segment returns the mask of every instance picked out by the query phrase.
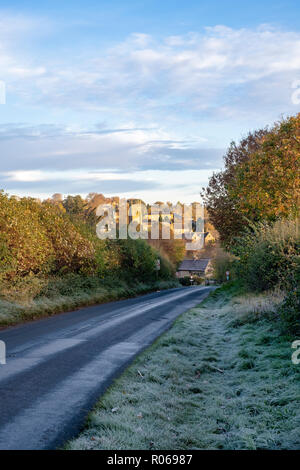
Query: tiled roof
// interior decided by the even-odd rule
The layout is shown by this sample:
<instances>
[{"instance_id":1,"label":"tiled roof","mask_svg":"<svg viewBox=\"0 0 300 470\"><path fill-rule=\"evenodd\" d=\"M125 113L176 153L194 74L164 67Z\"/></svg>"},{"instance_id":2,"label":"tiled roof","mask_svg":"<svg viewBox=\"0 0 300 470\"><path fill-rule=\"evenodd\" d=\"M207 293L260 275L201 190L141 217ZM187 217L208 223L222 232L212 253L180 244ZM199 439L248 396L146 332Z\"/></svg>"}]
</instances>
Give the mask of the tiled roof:
<instances>
[{"instance_id":1,"label":"tiled roof","mask_svg":"<svg viewBox=\"0 0 300 470\"><path fill-rule=\"evenodd\" d=\"M199 271L204 272L210 260L208 259L201 259L197 260L183 260L178 269L178 271Z\"/></svg>"}]
</instances>

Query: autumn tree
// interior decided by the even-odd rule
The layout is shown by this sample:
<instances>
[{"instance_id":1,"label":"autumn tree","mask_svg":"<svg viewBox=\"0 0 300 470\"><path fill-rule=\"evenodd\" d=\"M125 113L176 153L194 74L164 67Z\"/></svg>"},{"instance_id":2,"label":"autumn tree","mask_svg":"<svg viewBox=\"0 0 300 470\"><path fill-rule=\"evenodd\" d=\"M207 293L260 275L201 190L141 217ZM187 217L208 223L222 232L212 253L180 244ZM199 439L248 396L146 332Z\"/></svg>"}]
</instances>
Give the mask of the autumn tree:
<instances>
[{"instance_id":1,"label":"autumn tree","mask_svg":"<svg viewBox=\"0 0 300 470\"><path fill-rule=\"evenodd\" d=\"M237 167L235 180L229 191L232 198L239 200L239 210L248 217L254 214L260 219L274 220L281 217L298 216L300 206L300 114L273 126L272 131L263 137L259 149L252 154L250 158Z\"/></svg>"},{"instance_id":2,"label":"autumn tree","mask_svg":"<svg viewBox=\"0 0 300 470\"><path fill-rule=\"evenodd\" d=\"M90 202L86 201L79 195L74 196L68 195L63 201L63 206L66 211L69 215L72 221L77 225L83 222L91 226L95 227L97 222L97 218L95 213L95 209L90 206Z\"/></svg>"},{"instance_id":3,"label":"autumn tree","mask_svg":"<svg viewBox=\"0 0 300 470\"><path fill-rule=\"evenodd\" d=\"M203 189L202 196L209 213L211 221L220 234L220 241L229 248L234 242L235 237L253 222L265 220L274 220L279 217L286 217L297 214L299 207L300 138L300 115L275 124L271 129L262 129L251 133L238 144L232 142L224 158L224 170L214 174L210 179L208 187Z\"/></svg>"}]
</instances>

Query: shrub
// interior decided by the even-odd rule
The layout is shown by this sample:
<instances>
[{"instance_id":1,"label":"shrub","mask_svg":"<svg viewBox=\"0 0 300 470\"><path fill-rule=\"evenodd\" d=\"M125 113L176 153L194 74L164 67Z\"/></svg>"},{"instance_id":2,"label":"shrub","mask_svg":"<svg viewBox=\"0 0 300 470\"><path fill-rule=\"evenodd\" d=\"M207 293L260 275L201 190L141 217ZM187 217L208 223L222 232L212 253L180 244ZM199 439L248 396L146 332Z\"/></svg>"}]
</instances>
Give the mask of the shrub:
<instances>
[{"instance_id":1,"label":"shrub","mask_svg":"<svg viewBox=\"0 0 300 470\"><path fill-rule=\"evenodd\" d=\"M197 275L193 275L193 284L196 285L202 285L205 281L206 280L202 277Z\"/></svg>"},{"instance_id":2,"label":"shrub","mask_svg":"<svg viewBox=\"0 0 300 470\"><path fill-rule=\"evenodd\" d=\"M244 237L239 238L235 253L240 257L239 270L239 274L242 278L249 289L255 291L262 291L271 289L277 286L284 290L289 290L295 287L299 281L297 280L300 264L300 238L297 220L278 220L274 224L260 223L248 230Z\"/></svg>"},{"instance_id":3,"label":"shrub","mask_svg":"<svg viewBox=\"0 0 300 470\"><path fill-rule=\"evenodd\" d=\"M282 304L279 309L279 313L280 313L283 324L284 330L289 331L287 332L293 333L300 334L300 286L296 289L288 292Z\"/></svg>"},{"instance_id":4,"label":"shrub","mask_svg":"<svg viewBox=\"0 0 300 470\"><path fill-rule=\"evenodd\" d=\"M214 279L218 282L222 282L226 281L226 271L230 271L230 280L235 276L236 257L230 253L227 252L220 248L216 249L216 254L212 262Z\"/></svg>"},{"instance_id":5,"label":"shrub","mask_svg":"<svg viewBox=\"0 0 300 470\"><path fill-rule=\"evenodd\" d=\"M0 244L0 269L1 277L11 278L27 275L31 273L35 274L49 272L54 255L53 247L47 235L47 232L41 223L38 211L31 210L34 205L38 205L33 200L24 198L20 202L14 198L10 198L2 192L0 195L0 231L1 235Z\"/></svg>"},{"instance_id":6,"label":"shrub","mask_svg":"<svg viewBox=\"0 0 300 470\"><path fill-rule=\"evenodd\" d=\"M117 240L116 243L119 248L121 263L121 271L132 279L138 279L142 281L147 281L155 278L155 264L156 256L154 250L143 240L140 239L136 240L128 239L126 240Z\"/></svg>"},{"instance_id":7,"label":"shrub","mask_svg":"<svg viewBox=\"0 0 300 470\"><path fill-rule=\"evenodd\" d=\"M185 286L196 285L202 285L204 282L204 278L201 277L196 275L193 275L192 282L191 284L191 278L190 276L186 276L178 279L181 284L181 285Z\"/></svg>"},{"instance_id":8,"label":"shrub","mask_svg":"<svg viewBox=\"0 0 300 470\"><path fill-rule=\"evenodd\" d=\"M77 208L73 203L80 203L80 198L68 199L69 214L62 205L47 201L42 203L31 198L16 199L0 192L0 272L1 294L5 299L26 302L38 297L75 296L84 296L87 292L102 290L104 283L106 289L119 289L118 296L128 295L128 289L134 294L137 285L142 284L139 291L149 291L149 286L161 281L168 281L175 277L173 265L143 240L100 240L96 235L95 225L91 223L91 218L79 217L76 212ZM155 268L155 262L158 257L161 262L161 268L158 273Z\"/></svg>"},{"instance_id":9,"label":"shrub","mask_svg":"<svg viewBox=\"0 0 300 470\"><path fill-rule=\"evenodd\" d=\"M189 276L186 276L182 278L179 278L179 281L182 286L189 286L191 285L191 281Z\"/></svg>"},{"instance_id":10,"label":"shrub","mask_svg":"<svg viewBox=\"0 0 300 470\"><path fill-rule=\"evenodd\" d=\"M84 272L88 273L93 272L95 265L95 252L94 247L91 241L81 235L69 218L67 214L63 213L60 208L47 202L39 206L39 213L42 224L52 245L55 254L53 272Z\"/></svg>"},{"instance_id":11,"label":"shrub","mask_svg":"<svg viewBox=\"0 0 300 470\"><path fill-rule=\"evenodd\" d=\"M173 264L166 258L160 253L155 252L156 254L156 258L160 258L160 270L158 273L158 277L161 279L166 280L174 278L175 274L175 269Z\"/></svg>"}]
</instances>

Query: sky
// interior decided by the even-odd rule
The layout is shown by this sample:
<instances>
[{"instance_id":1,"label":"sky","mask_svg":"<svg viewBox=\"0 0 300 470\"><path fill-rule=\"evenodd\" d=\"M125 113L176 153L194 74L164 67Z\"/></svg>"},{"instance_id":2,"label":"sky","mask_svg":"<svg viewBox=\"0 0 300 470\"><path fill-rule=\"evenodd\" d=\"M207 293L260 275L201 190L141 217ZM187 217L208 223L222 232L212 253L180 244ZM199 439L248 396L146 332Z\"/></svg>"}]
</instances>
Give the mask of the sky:
<instances>
[{"instance_id":1,"label":"sky","mask_svg":"<svg viewBox=\"0 0 300 470\"><path fill-rule=\"evenodd\" d=\"M260 128L300 111L300 4L298 0L254 0L250 2L230 1L172 0L110 0L34 1L0 0L0 121L0 187L10 194L46 198L54 193L86 195L91 192L103 193L108 196L139 197L150 203L158 200L190 202L200 199L199 193L213 172L222 169L222 157L231 141L238 141L250 131Z\"/></svg>"}]
</instances>

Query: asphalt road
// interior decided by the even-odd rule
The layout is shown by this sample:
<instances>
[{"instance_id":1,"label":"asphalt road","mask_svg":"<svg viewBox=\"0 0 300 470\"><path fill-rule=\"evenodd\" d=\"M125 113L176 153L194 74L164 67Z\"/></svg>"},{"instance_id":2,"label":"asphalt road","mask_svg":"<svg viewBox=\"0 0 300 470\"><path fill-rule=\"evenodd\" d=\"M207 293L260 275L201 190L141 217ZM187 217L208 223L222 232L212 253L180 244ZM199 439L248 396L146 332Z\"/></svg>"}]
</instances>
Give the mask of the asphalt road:
<instances>
[{"instance_id":1,"label":"asphalt road","mask_svg":"<svg viewBox=\"0 0 300 470\"><path fill-rule=\"evenodd\" d=\"M78 433L87 414L104 391L136 355L151 343L163 332L169 328L177 316L198 303L207 295L212 288L195 286L188 288L179 288L150 294L136 298L89 307L0 331L0 339L6 343L7 353L6 365L0 365L0 449L54 449L62 445L65 441Z\"/></svg>"}]
</instances>

